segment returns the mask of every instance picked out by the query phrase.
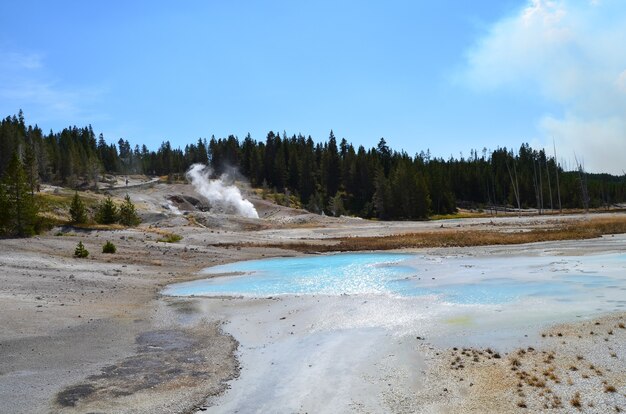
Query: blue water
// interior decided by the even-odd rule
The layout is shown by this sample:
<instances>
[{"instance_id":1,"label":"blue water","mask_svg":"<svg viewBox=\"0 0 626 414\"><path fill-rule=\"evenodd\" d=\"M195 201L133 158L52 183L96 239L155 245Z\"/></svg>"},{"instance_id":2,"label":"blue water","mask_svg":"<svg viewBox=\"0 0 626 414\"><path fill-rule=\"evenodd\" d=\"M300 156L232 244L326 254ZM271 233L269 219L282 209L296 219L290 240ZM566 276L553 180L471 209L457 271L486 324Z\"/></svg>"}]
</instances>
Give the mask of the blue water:
<instances>
[{"instance_id":1,"label":"blue water","mask_svg":"<svg viewBox=\"0 0 626 414\"><path fill-rule=\"evenodd\" d=\"M338 254L336 255L289 258L282 258L237 262L207 269L207 273L244 273L244 275L224 277L182 284L167 294L187 295L196 294L262 296L292 294L329 294L384 293L389 291L389 283L403 275L408 275L416 271L401 264L410 256L401 254Z\"/></svg>"},{"instance_id":2,"label":"blue water","mask_svg":"<svg viewBox=\"0 0 626 414\"><path fill-rule=\"evenodd\" d=\"M208 268L204 273L229 275L168 286L164 293L169 295L186 296L193 295L262 297L284 295L299 295L384 294L409 297L426 296L434 297L444 302L459 304L498 304L528 298L547 298L560 302L570 302L593 296L608 302L623 298L626 287L626 255L583 256L564 258L545 257L487 258L445 258L437 262L411 254L381 253L357 253L288 258L277 258L240 262Z\"/></svg>"}]
</instances>

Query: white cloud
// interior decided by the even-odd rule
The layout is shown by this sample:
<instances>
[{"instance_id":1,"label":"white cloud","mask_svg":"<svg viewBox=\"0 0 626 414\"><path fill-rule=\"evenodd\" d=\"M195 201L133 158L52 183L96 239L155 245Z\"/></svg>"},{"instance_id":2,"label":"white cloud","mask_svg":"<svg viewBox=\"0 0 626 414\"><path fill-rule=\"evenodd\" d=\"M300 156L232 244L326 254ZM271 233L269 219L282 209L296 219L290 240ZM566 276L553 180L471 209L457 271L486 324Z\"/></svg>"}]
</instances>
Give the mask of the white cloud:
<instances>
[{"instance_id":1,"label":"white cloud","mask_svg":"<svg viewBox=\"0 0 626 414\"><path fill-rule=\"evenodd\" d=\"M100 87L68 85L50 75L45 66L43 56L36 53L22 53L0 51L0 108L5 112L3 116L14 113L20 109L24 110L27 119L37 123L46 122L59 122L63 125L89 123L106 117L90 110L105 92L104 88Z\"/></svg>"},{"instance_id":2,"label":"white cloud","mask_svg":"<svg viewBox=\"0 0 626 414\"><path fill-rule=\"evenodd\" d=\"M586 169L595 172L610 172L614 174L621 175L626 168L626 118L618 116L586 120L576 117L566 116L560 119L549 116L545 116L540 122L541 128L548 133L553 135L560 155L564 155L566 159L573 159L574 150L579 160L584 160ZM550 138L547 142L543 142L550 154L552 149L552 142ZM570 167L574 167L573 162Z\"/></svg>"},{"instance_id":3,"label":"white cloud","mask_svg":"<svg viewBox=\"0 0 626 414\"><path fill-rule=\"evenodd\" d=\"M626 70L619 75L617 79L616 84L620 91L626 94Z\"/></svg>"},{"instance_id":4,"label":"white cloud","mask_svg":"<svg viewBox=\"0 0 626 414\"><path fill-rule=\"evenodd\" d=\"M0 67L4 70L9 70L14 69L21 70L25 69L30 70L42 68L42 55L35 53L24 53L6 52L2 53L0 50Z\"/></svg>"},{"instance_id":5,"label":"white cloud","mask_svg":"<svg viewBox=\"0 0 626 414\"><path fill-rule=\"evenodd\" d=\"M560 105L565 115L560 118L546 115L538 121L545 145L550 148L554 137L561 152L584 154L588 171L604 171L621 174L626 162L626 137L626 53L622 52L626 36L626 3L619 0L587 1L577 0L532 0L514 15L496 22L485 36L467 53L467 67L462 77L476 91L505 90L523 93L535 93L542 98Z\"/></svg>"}]
</instances>

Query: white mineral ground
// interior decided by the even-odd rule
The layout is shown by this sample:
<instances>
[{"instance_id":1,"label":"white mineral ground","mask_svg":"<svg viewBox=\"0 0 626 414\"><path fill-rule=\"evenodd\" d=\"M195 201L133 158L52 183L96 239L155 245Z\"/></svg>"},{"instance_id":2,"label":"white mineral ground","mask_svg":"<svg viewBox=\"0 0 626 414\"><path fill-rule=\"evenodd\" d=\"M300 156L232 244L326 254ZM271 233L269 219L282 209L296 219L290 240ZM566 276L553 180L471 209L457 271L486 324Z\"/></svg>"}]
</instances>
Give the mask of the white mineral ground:
<instances>
[{"instance_id":1,"label":"white mineral ground","mask_svg":"<svg viewBox=\"0 0 626 414\"><path fill-rule=\"evenodd\" d=\"M626 409L626 342L625 315L616 308L541 322L541 309L524 309L525 317L518 321L505 313L458 315L440 306L434 315L417 308L415 300L375 296L311 296L254 299L165 297L160 294L165 285L207 277L199 271L208 266L236 261L297 254L283 249L219 246L224 243L306 240L321 243L328 237L378 235L437 230L439 226L510 231L538 228L554 221L581 220L583 216L502 217L430 222L382 222L318 216L266 202L245 189L242 195L253 203L261 219L239 218L224 214L195 211L191 220L187 213L198 196L189 185L154 184L111 190L122 198L127 191L145 219L140 228L110 231L59 229L29 240L0 240L0 413L99 412L140 413L217 412L451 412L536 412L548 409L552 412L613 412ZM420 250L418 254L439 257L462 255L485 258L554 254L581 255L626 251L626 236L617 236L587 241L543 243L520 246ZM87 260L74 259L72 250L80 240L91 253ZM179 234L184 239L174 244L157 242L164 231ZM119 250L114 256L99 253L105 241L113 241ZM184 215L172 215L168 200ZM172 200L172 195L189 197Z\"/></svg>"}]
</instances>

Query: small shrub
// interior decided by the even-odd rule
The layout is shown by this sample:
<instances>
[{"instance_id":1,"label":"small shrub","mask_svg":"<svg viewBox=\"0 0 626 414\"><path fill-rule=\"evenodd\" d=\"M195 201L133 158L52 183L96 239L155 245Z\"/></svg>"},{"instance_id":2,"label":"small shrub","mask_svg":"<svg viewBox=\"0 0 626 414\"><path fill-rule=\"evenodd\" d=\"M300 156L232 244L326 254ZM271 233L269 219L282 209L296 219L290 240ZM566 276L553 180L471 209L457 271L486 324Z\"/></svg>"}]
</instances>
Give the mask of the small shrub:
<instances>
[{"instance_id":1,"label":"small shrub","mask_svg":"<svg viewBox=\"0 0 626 414\"><path fill-rule=\"evenodd\" d=\"M182 240L182 236L172 233L168 233L170 234L165 235L161 238L157 240L158 242L171 243L175 243L181 240Z\"/></svg>"},{"instance_id":2,"label":"small shrub","mask_svg":"<svg viewBox=\"0 0 626 414\"><path fill-rule=\"evenodd\" d=\"M112 242L108 241L103 245L102 252L103 253L112 254L116 253L116 247Z\"/></svg>"},{"instance_id":3,"label":"small shrub","mask_svg":"<svg viewBox=\"0 0 626 414\"><path fill-rule=\"evenodd\" d=\"M572 399L570 401L571 405L576 408L580 408L581 406L581 404L580 393L576 392Z\"/></svg>"},{"instance_id":4,"label":"small shrub","mask_svg":"<svg viewBox=\"0 0 626 414\"><path fill-rule=\"evenodd\" d=\"M80 258L86 258L89 254L89 253L86 249L81 241L80 240L74 252L74 256Z\"/></svg>"}]
</instances>

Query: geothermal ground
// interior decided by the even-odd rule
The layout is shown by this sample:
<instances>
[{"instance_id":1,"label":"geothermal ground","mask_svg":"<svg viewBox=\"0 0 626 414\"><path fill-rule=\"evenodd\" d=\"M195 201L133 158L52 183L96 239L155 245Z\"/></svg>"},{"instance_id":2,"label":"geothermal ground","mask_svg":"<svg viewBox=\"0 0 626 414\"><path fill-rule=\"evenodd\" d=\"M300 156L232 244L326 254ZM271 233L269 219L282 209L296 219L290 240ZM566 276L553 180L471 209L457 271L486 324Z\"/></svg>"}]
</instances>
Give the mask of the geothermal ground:
<instances>
[{"instance_id":1,"label":"geothermal ground","mask_svg":"<svg viewBox=\"0 0 626 414\"><path fill-rule=\"evenodd\" d=\"M217 208L185 184L168 184L136 178L127 187L108 190L117 198L129 193L145 221L133 229L59 227L32 239L0 239L0 413L77 413L100 412L139 413L236 412L518 412L550 410L556 412L617 412L626 410L626 316L617 310L585 315L558 323L515 326L509 329L468 329L463 318L450 319L447 326L431 326L426 319L408 330L401 317L413 311L401 301L353 296L266 297L257 299L168 297L160 294L167 285L207 277L199 273L205 267L243 260L304 254L288 248L293 242L317 246L331 245L340 237L376 237L409 233L430 234L442 231L496 231L506 234L590 221L589 216L626 219L620 212L588 215L483 217L425 222L383 222L320 216L271 203L250 190L242 191L258 211L259 219L234 216L228 208ZM489 258L552 254L579 255L626 251L626 239L622 234L589 240L548 242L511 246L413 249L419 254L442 258L457 255ZM75 259L72 252L80 240L91 253L88 259ZM101 254L101 247L108 239L117 245L117 254ZM71 192L46 186L43 191L55 198ZM173 234L183 237L176 243L163 242Z\"/></svg>"}]
</instances>

